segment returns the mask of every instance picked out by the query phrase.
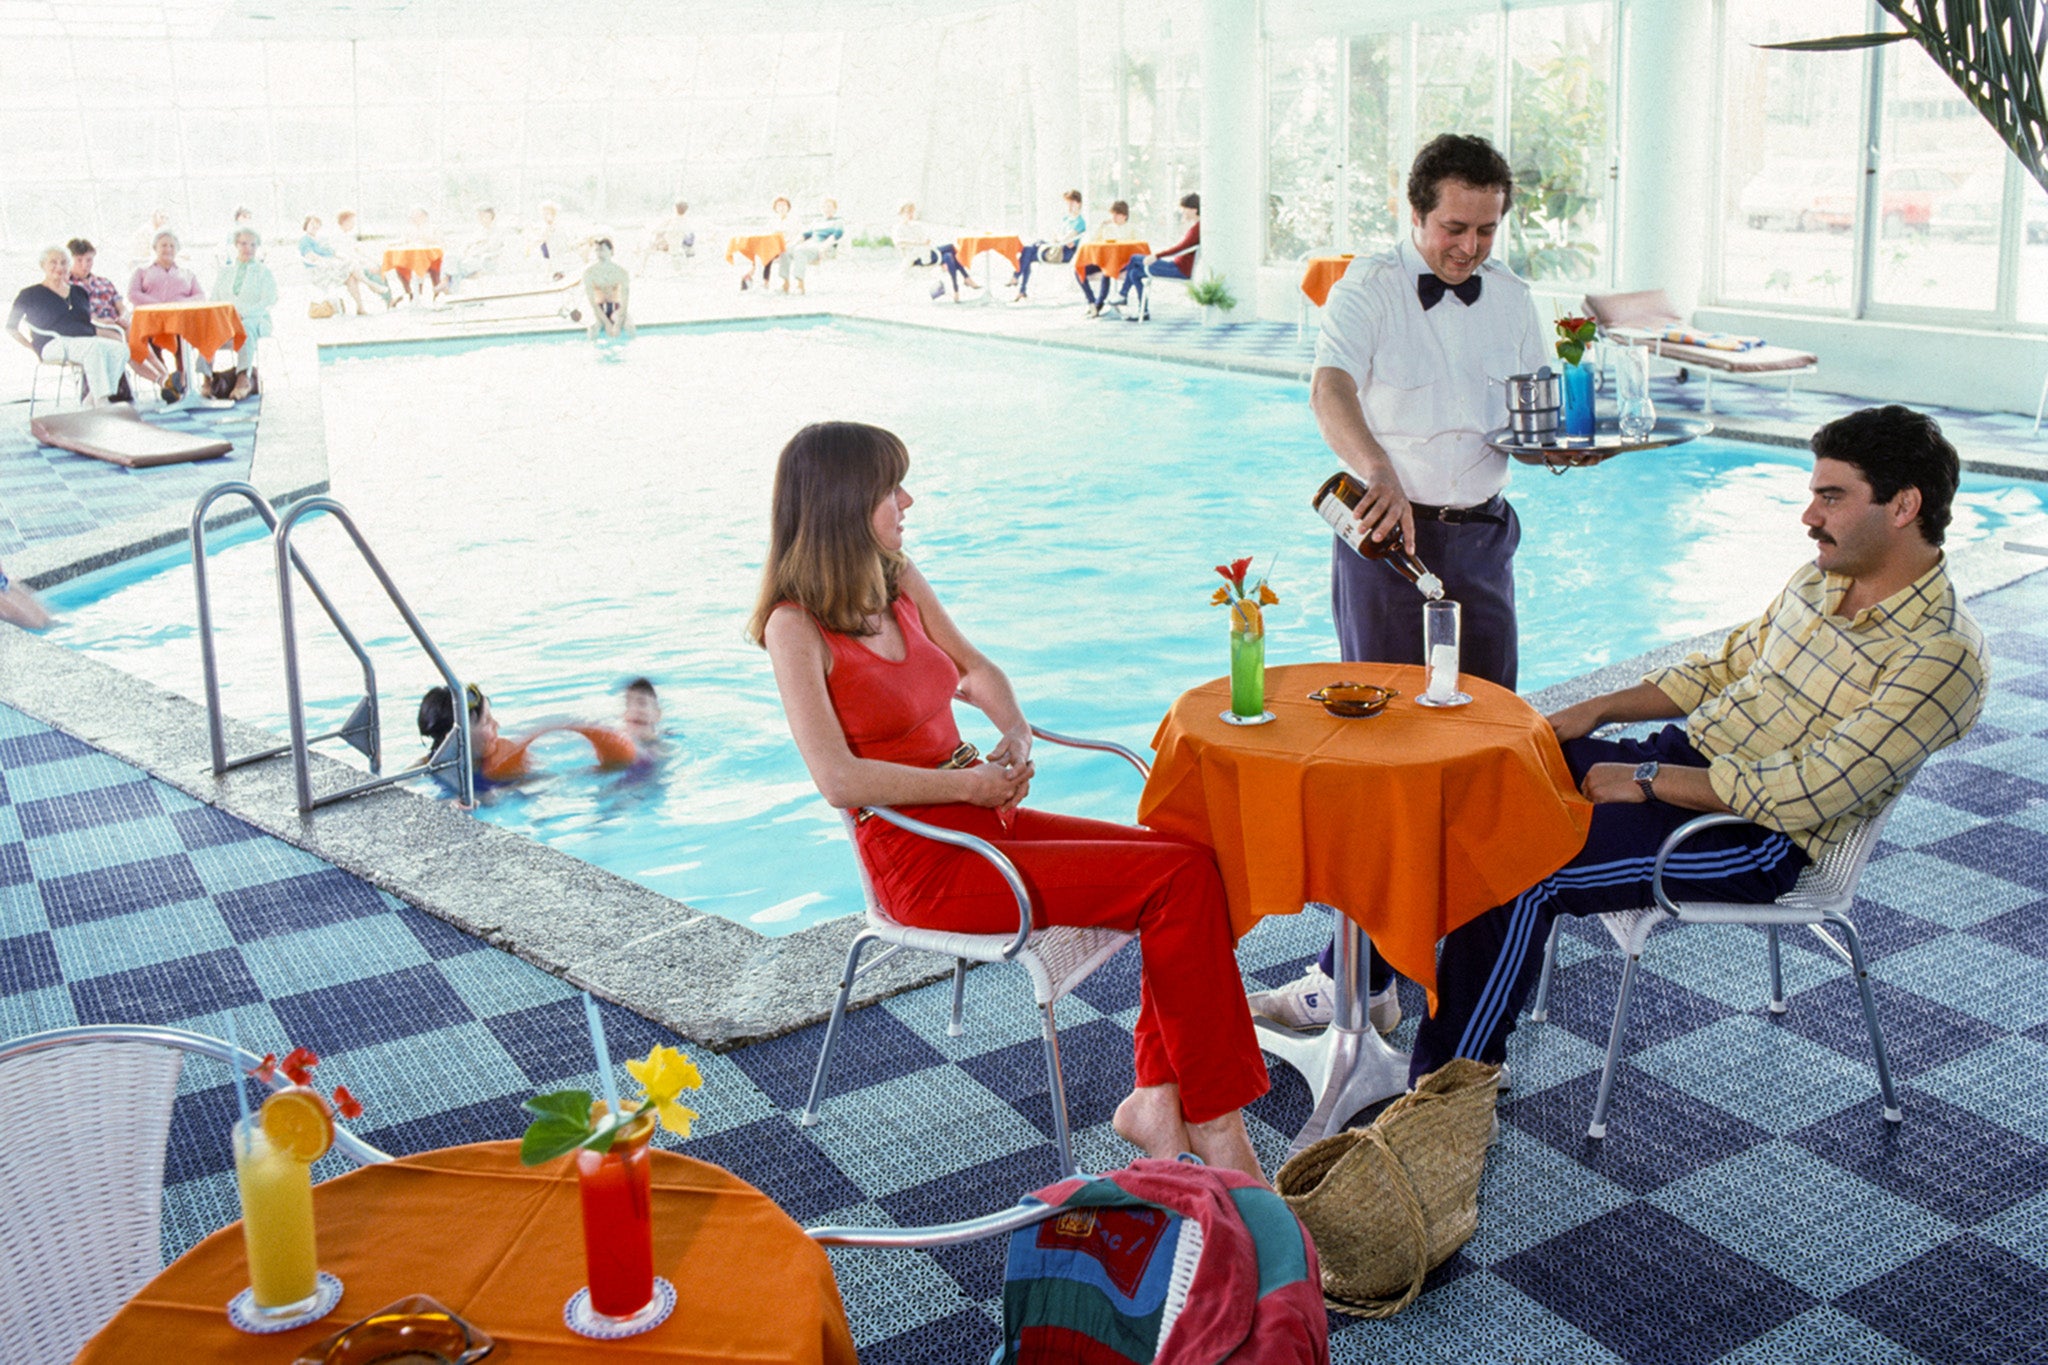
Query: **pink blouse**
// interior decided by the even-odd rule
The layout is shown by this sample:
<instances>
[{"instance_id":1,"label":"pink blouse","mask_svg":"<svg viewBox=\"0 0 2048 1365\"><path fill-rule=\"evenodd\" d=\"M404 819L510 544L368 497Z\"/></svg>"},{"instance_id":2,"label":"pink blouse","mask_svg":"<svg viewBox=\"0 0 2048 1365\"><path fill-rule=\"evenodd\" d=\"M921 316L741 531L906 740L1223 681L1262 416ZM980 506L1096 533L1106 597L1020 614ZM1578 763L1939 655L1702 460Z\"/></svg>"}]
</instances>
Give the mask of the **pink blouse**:
<instances>
[{"instance_id":1,"label":"pink blouse","mask_svg":"<svg viewBox=\"0 0 2048 1365\"><path fill-rule=\"evenodd\" d=\"M167 270L152 262L137 269L132 277L128 293L131 302L138 305L171 303L205 299L205 292L192 272L175 266Z\"/></svg>"}]
</instances>

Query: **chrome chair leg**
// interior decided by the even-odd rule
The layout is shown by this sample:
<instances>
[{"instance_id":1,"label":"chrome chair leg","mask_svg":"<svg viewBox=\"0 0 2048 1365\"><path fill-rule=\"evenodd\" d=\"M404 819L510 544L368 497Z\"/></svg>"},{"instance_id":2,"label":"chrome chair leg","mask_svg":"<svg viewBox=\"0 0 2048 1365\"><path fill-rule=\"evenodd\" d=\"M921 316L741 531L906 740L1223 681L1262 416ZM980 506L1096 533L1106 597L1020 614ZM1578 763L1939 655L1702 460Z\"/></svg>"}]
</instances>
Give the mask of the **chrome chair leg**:
<instances>
[{"instance_id":1,"label":"chrome chair leg","mask_svg":"<svg viewBox=\"0 0 2048 1365\"><path fill-rule=\"evenodd\" d=\"M964 986L969 963L967 959L958 957L954 968L950 1018L947 1031L948 1036L957 1037L965 1033L963 1020Z\"/></svg>"},{"instance_id":2,"label":"chrome chair leg","mask_svg":"<svg viewBox=\"0 0 2048 1365\"><path fill-rule=\"evenodd\" d=\"M1770 983L1769 1013L1782 1014L1787 1012L1783 982L1779 928L1773 925L1767 927L1767 949Z\"/></svg>"},{"instance_id":3,"label":"chrome chair leg","mask_svg":"<svg viewBox=\"0 0 2048 1365\"><path fill-rule=\"evenodd\" d=\"M1528 1015L1533 1023L1547 1022L1548 1012L1547 1008L1559 947L1559 940L1563 925L1563 916L1554 917L1546 942L1540 975Z\"/></svg>"},{"instance_id":4,"label":"chrome chair leg","mask_svg":"<svg viewBox=\"0 0 2048 1365\"><path fill-rule=\"evenodd\" d=\"M859 972L860 958L873 937L865 932L856 935L850 947L835 1006L830 1017L807 1101L799 1123L806 1128L818 1126L818 1108L829 1065L841 1031L852 988Z\"/></svg>"},{"instance_id":5,"label":"chrome chair leg","mask_svg":"<svg viewBox=\"0 0 2048 1365\"><path fill-rule=\"evenodd\" d=\"M1825 917L1829 922L1839 925L1843 931L1871 1039L1876 1069L1883 1101L1883 1116L1887 1122L1902 1123L1903 1114L1895 1092L1887 1051L1882 1036L1859 934L1852 922L1840 912L1830 912Z\"/></svg>"},{"instance_id":6,"label":"chrome chair leg","mask_svg":"<svg viewBox=\"0 0 2048 1365\"><path fill-rule=\"evenodd\" d=\"M1041 1006L1044 1048L1049 1084L1049 1092L1060 1174L1062 1178L1077 1174L1072 1152L1069 1121L1053 1002Z\"/></svg>"},{"instance_id":7,"label":"chrome chair leg","mask_svg":"<svg viewBox=\"0 0 2048 1365\"><path fill-rule=\"evenodd\" d=\"M1625 962L1605 1062L1600 1081L1591 1122L1588 1129L1588 1138L1603 1139L1606 1134L1608 1114L1614 1082L1618 1068L1626 1020L1635 973L1639 963L1639 955L1630 955Z\"/></svg>"}]
</instances>

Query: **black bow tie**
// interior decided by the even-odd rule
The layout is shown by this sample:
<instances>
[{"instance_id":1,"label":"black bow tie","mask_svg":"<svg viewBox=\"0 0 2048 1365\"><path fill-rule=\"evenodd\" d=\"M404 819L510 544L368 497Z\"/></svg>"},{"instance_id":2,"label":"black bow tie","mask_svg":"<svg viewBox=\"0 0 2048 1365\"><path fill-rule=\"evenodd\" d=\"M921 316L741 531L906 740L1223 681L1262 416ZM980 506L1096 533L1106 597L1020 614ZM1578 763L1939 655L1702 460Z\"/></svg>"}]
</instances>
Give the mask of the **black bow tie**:
<instances>
[{"instance_id":1,"label":"black bow tie","mask_svg":"<svg viewBox=\"0 0 2048 1365\"><path fill-rule=\"evenodd\" d=\"M1447 290L1456 295L1463 304L1470 306L1480 298L1483 281L1476 273L1453 287L1433 273L1426 272L1419 275L1417 282L1418 296L1423 310L1427 311L1440 302Z\"/></svg>"}]
</instances>

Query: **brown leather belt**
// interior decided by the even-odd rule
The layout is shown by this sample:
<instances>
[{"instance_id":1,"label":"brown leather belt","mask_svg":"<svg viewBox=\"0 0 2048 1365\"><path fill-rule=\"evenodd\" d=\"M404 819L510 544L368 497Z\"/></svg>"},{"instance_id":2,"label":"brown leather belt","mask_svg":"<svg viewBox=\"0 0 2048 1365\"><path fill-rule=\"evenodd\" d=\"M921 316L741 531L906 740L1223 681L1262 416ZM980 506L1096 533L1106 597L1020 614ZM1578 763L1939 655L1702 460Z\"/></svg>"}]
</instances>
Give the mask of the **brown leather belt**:
<instances>
[{"instance_id":1,"label":"brown leather belt","mask_svg":"<svg viewBox=\"0 0 2048 1365\"><path fill-rule=\"evenodd\" d=\"M1497 495L1486 503L1468 507L1445 507L1411 503L1411 511L1418 520L1428 520L1448 524L1481 523L1506 524L1504 498Z\"/></svg>"}]
</instances>

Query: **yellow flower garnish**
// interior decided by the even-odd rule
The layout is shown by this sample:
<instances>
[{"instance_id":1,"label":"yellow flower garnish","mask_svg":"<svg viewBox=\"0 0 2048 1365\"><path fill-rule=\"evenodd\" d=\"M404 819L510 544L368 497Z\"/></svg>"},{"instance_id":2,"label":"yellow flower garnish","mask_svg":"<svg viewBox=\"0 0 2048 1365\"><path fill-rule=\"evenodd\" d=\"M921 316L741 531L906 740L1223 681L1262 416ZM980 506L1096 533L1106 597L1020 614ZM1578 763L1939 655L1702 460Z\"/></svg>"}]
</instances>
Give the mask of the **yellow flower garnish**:
<instances>
[{"instance_id":1,"label":"yellow flower garnish","mask_svg":"<svg viewBox=\"0 0 2048 1365\"><path fill-rule=\"evenodd\" d=\"M1228 587L1218 587L1212 596L1212 604L1227 604L1231 599Z\"/></svg>"},{"instance_id":2,"label":"yellow flower garnish","mask_svg":"<svg viewBox=\"0 0 2048 1365\"><path fill-rule=\"evenodd\" d=\"M689 1058L673 1047L657 1044L644 1061L627 1060L626 1068L642 1088L647 1106L655 1109L663 1126L680 1136L687 1137L697 1113L677 1103L677 1098L684 1089L700 1089L702 1080L699 1070Z\"/></svg>"},{"instance_id":3,"label":"yellow flower garnish","mask_svg":"<svg viewBox=\"0 0 2048 1365\"><path fill-rule=\"evenodd\" d=\"M1258 600L1261 606L1277 604L1280 600L1276 592L1263 582L1258 587Z\"/></svg>"}]
</instances>

